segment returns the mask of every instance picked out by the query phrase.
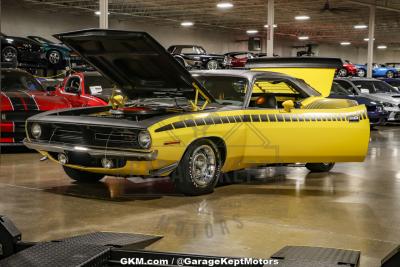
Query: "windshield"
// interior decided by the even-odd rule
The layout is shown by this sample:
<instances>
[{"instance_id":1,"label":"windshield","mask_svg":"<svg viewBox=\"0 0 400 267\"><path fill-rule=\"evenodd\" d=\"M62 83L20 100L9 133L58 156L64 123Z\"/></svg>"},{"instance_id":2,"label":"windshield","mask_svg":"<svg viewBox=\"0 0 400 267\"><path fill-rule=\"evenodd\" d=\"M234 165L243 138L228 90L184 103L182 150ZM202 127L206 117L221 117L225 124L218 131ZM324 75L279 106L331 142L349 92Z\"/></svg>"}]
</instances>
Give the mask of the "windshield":
<instances>
[{"instance_id":1,"label":"windshield","mask_svg":"<svg viewBox=\"0 0 400 267\"><path fill-rule=\"evenodd\" d=\"M331 89L331 93L329 94L334 95L349 95L349 92L340 85L338 83L334 82L333 83Z\"/></svg>"},{"instance_id":2,"label":"windshield","mask_svg":"<svg viewBox=\"0 0 400 267\"><path fill-rule=\"evenodd\" d=\"M248 85L247 79L240 77L222 76L200 75L195 77L209 92L216 100L220 104L224 105L228 105L243 106L245 95Z\"/></svg>"},{"instance_id":3,"label":"windshield","mask_svg":"<svg viewBox=\"0 0 400 267\"><path fill-rule=\"evenodd\" d=\"M394 88L388 84L382 81L353 81L354 84L360 89L368 89L371 94L378 93L398 93L398 91Z\"/></svg>"},{"instance_id":4,"label":"windshield","mask_svg":"<svg viewBox=\"0 0 400 267\"><path fill-rule=\"evenodd\" d=\"M389 80L391 81L387 81L385 82L395 87L400 87L400 80Z\"/></svg>"},{"instance_id":5,"label":"windshield","mask_svg":"<svg viewBox=\"0 0 400 267\"><path fill-rule=\"evenodd\" d=\"M112 83L108 80L102 76L87 75L86 77L85 75L85 92L92 95L97 95L107 92L106 94L108 94L112 89L114 87Z\"/></svg>"},{"instance_id":6,"label":"windshield","mask_svg":"<svg viewBox=\"0 0 400 267\"><path fill-rule=\"evenodd\" d=\"M29 91L34 90L39 90L43 91L43 89L40 83L31 75L27 73L18 71L10 71L2 70L1 73L1 91L10 91L25 90Z\"/></svg>"},{"instance_id":7,"label":"windshield","mask_svg":"<svg viewBox=\"0 0 400 267\"><path fill-rule=\"evenodd\" d=\"M47 44L45 43L53 44L55 43L51 41L41 37L35 36L34 36L31 38L42 44Z\"/></svg>"}]
</instances>

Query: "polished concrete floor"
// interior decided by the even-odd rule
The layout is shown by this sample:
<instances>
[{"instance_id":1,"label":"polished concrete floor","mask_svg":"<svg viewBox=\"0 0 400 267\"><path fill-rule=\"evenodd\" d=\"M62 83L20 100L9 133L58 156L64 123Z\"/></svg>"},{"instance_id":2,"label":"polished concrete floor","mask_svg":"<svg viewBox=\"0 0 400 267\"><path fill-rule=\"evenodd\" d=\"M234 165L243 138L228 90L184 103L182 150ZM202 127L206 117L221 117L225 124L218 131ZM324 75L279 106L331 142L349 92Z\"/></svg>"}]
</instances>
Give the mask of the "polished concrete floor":
<instances>
[{"instance_id":1,"label":"polished concrete floor","mask_svg":"<svg viewBox=\"0 0 400 267\"><path fill-rule=\"evenodd\" d=\"M111 177L96 185L78 185L69 180L58 165L48 161L40 162L40 156L35 153L2 153L0 168L0 213L9 216L21 230L25 240L46 240L95 231L109 231L130 232L163 235L163 239L152 245L149 249L178 252L250 257L267 257L286 245L305 245L362 250L361 266L379 266L380 260L400 243L400 127L384 127L372 132L368 158L362 163L337 164L332 172L323 174L310 174L305 168L291 167L267 168L247 171L243 175L252 177L248 182L220 187L212 194L198 197L185 197L174 194L168 179L156 181L144 181L136 178L127 180Z\"/></svg>"}]
</instances>

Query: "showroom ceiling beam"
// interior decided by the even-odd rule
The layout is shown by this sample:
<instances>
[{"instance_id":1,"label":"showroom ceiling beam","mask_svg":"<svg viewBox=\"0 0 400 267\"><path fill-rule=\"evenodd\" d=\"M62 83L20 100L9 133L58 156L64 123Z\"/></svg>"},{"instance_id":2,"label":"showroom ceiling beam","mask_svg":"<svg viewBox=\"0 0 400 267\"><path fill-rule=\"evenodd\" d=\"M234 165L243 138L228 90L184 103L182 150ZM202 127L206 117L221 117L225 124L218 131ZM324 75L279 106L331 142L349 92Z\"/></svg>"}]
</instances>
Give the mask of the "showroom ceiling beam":
<instances>
[{"instance_id":1,"label":"showroom ceiling beam","mask_svg":"<svg viewBox=\"0 0 400 267\"><path fill-rule=\"evenodd\" d=\"M375 29L375 19L376 7L374 6L370 6L369 21L369 29L368 44L367 63L367 76L368 78L372 78L373 60L374 49Z\"/></svg>"},{"instance_id":2,"label":"showroom ceiling beam","mask_svg":"<svg viewBox=\"0 0 400 267\"><path fill-rule=\"evenodd\" d=\"M274 26L273 28L274 22L274 0L268 0L268 19L267 40L267 56L269 57L273 57L274 45Z\"/></svg>"},{"instance_id":3,"label":"showroom ceiling beam","mask_svg":"<svg viewBox=\"0 0 400 267\"><path fill-rule=\"evenodd\" d=\"M108 29L108 0L99 0L99 9L100 13L99 18L99 27L102 29Z\"/></svg>"}]
</instances>

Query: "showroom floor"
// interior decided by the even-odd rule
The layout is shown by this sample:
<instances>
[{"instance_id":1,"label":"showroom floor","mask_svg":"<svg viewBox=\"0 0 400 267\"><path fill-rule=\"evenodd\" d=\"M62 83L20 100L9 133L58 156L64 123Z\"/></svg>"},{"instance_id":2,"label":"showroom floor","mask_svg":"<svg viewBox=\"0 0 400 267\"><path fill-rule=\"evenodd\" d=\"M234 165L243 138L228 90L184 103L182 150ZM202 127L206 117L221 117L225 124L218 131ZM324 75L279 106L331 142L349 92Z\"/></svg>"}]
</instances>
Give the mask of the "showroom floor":
<instances>
[{"instance_id":1,"label":"showroom floor","mask_svg":"<svg viewBox=\"0 0 400 267\"><path fill-rule=\"evenodd\" d=\"M392 250L400 241L400 172L398 168L400 160L400 127L385 127L372 132L372 141L368 157L364 163L338 164L330 174L309 174L305 168L266 168L244 172L258 179L245 183L219 187L213 194L196 197L175 196L167 180L142 182L138 179L125 180L111 177L96 185L77 185L69 180L58 165L48 161L40 162L38 153L5 153L1 154L0 195L0 211L14 221L23 233L24 240L46 240L95 231L114 231L166 235L163 239L149 248L156 250L234 256L267 257L285 245L303 245L332 247L362 250L362 266L378 266L380 259Z\"/></svg>"}]
</instances>

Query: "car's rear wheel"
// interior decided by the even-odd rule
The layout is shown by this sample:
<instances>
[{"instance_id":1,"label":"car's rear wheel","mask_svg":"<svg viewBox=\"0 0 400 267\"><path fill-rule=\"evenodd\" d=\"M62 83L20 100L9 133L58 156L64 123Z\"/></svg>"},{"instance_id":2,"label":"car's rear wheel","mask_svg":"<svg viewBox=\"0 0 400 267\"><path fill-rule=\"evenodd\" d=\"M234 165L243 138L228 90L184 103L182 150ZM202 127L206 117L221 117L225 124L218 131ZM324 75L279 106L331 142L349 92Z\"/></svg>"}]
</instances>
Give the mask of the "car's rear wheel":
<instances>
[{"instance_id":1,"label":"car's rear wheel","mask_svg":"<svg viewBox=\"0 0 400 267\"><path fill-rule=\"evenodd\" d=\"M365 77L366 75L366 71L364 69L361 69L357 70L357 75L360 77Z\"/></svg>"},{"instance_id":2,"label":"car's rear wheel","mask_svg":"<svg viewBox=\"0 0 400 267\"><path fill-rule=\"evenodd\" d=\"M388 78L393 78L394 76L394 72L392 71L387 71L386 76Z\"/></svg>"},{"instance_id":3,"label":"car's rear wheel","mask_svg":"<svg viewBox=\"0 0 400 267\"><path fill-rule=\"evenodd\" d=\"M334 167L335 163L331 163L333 162L329 163L307 163L305 166L306 168L312 172L327 172L331 170Z\"/></svg>"},{"instance_id":4,"label":"car's rear wheel","mask_svg":"<svg viewBox=\"0 0 400 267\"><path fill-rule=\"evenodd\" d=\"M346 77L348 75L348 71L344 68L342 68L338 70L338 76L341 77Z\"/></svg>"},{"instance_id":5,"label":"car's rear wheel","mask_svg":"<svg viewBox=\"0 0 400 267\"><path fill-rule=\"evenodd\" d=\"M103 174L93 173L82 171L64 166L63 167L63 168L66 174L72 179L78 182L87 183L94 183L100 181L105 175Z\"/></svg>"},{"instance_id":6,"label":"car's rear wheel","mask_svg":"<svg viewBox=\"0 0 400 267\"><path fill-rule=\"evenodd\" d=\"M18 57L18 53L17 49L11 46L7 46L2 49L2 61L7 62L16 62Z\"/></svg>"},{"instance_id":7,"label":"car's rear wheel","mask_svg":"<svg viewBox=\"0 0 400 267\"><path fill-rule=\"evenodd\" d=\"M212 60L208 61L206 66L208 70L214 70L218 69L218 62L215 60Z\"/></svg>"},{"instance_id":8,"label":"car's rear wheel","mask_svg":"<svg viewBox=\"0 0 400 267\"><path fill-rule=\"evenodd\" d=\"M47 58L48 62L52 65L56 65L60 64L62 60L62 56L60 52L55 50L52 50L47 53Z\"/></svg>"},{"instance_id":9,"label":"car's rear wheel","mask_svg":"<svg viewBox=\"0 0 400 267\"><path fill-rule=\"evenodd\" d=\"M196 141L189 146L183 156L176 170L171 174L171 179L174 184L177 191L186 195L200 195L213 192L214 188L218 181L220 175L221 163L221 157L217 147L212 141L205 139L201 139Z\"/></svg>"}]
</instances>

